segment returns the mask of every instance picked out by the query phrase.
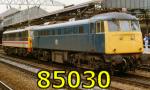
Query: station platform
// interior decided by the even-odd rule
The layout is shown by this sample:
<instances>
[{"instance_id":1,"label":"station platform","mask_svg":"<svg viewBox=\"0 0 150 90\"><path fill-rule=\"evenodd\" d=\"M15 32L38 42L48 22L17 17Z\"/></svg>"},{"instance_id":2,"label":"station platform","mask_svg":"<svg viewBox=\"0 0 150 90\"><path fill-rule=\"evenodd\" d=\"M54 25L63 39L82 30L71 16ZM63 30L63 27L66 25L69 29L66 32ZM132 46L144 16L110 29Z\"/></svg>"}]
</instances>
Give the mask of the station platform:
<instances>
[{"instance_id":1,"label":"station platform","mask_svg":"<svg viewBox=\"0 0 150 90\"><path fill-rule=\"evenodd\" d=\"M146 49L145 47L144 50L143 54L150 54L150 48Z\"/></svg>"}]
</instances>

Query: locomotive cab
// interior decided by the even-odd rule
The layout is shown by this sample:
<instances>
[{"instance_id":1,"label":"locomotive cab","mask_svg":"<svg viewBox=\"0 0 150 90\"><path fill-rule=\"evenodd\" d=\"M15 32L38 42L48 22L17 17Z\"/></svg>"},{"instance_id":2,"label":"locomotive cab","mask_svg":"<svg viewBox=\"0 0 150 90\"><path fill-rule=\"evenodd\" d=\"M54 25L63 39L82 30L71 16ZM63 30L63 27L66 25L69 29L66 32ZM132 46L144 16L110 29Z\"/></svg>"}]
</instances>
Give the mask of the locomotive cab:
<instances>
[{"instance_id":1,"label":"locomotive cab","mask_svg":"<svg viewBox=\"0 0 150 90\"><path fill-rule=\"evenodd\" d=\"M115 71L118 71L125 72L129 70L135 70L136 67L139 63L140 65L140 56L143 51L143 45L142 34L140 28L139 22L137 18L131 15L122 13L111 13L109 14L93 16L93 20L97 20L95 21L96 31L96 38L100 37L99 39L95 39L96 42L98 46L96 46L98 51L101 53L102 50L105 62L109 63L110 64L106 66L108 66L112 69L115 69ZM104 49L99 49L100 46L100 48L104 47ZM110 70L112 71L114 70Z\"/></svg>"},{"instance_id":2,"label":"locomotive cab","mask_svg":"<svg viewBox=\"0 0 150 90\"><path fill-rule=\"evenodd\" d=\"M139 24L140 23L136 20L109 20L111 21L107 21L107 26L108 24L107 28L108 27L105 34L105 53L108 54L118 54L135 53L141 53L143 52L143 48L142 35Z\"/></svg>"}]
</instances>

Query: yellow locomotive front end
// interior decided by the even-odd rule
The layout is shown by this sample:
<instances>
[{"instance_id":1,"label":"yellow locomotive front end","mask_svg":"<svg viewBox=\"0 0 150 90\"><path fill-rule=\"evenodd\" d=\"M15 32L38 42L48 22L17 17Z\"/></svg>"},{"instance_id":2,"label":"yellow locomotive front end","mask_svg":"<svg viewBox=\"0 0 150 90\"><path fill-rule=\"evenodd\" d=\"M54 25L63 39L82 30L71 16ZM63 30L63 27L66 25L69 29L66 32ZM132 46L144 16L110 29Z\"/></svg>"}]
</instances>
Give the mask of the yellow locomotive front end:
<instances>
[{"instance_id":1,"label":"yellow locomotive front end","mask_svg":"<svg viewBox=\"0 0 150 90\"><path fill-rule=\"evenodd\" d=\"M132 54L141 53L143 52L143 45L142 34L140 29L139 22L136 20L109 20L111 21L107 21L106 27L109 27L106 29L105 38L105 53L108 54L127 54L134 53Z\"/></svg>"},{"instance_id":2,"label":"yellow locomotive front end","mask_svg":"<svg viewBox=\"0 0 150 90\"><path fill-rule=\"evenodd\" d=\"M106 62L111 62L111 66L117 70L123 72L125 72L129 70L135 70L135 69L141 61L140 62L140 57L143 52L143 42L142 35L139 24L139 21L135 19L113 19L105 22L105 27L108 27L106 28L105 29L105 58Z\"/></svg>"}]
</instances>

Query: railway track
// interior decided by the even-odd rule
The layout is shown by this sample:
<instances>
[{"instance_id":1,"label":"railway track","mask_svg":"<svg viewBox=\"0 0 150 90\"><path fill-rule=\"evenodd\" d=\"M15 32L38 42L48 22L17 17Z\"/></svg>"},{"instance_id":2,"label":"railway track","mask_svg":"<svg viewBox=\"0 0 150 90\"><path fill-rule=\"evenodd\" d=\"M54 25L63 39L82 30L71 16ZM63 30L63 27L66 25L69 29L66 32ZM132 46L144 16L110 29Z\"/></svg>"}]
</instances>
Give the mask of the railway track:
<instances>
[{"instance_id":1,"label":"railway track","mask_svg":"<svg viewBox=\"0 0 150 90\"><path fill-rule=\"evenodd\" d=\"M150 64L143 64L137 68L140 70L142 70L150 72Z\"/></svg>"},{"instance_id":2,"label":"railway track","mask_svg":"<svg viewBox=\"0 0 150 90\"><path fill-rule=\"evenodd\" d=\"M3 60L0 62L4 61L2 62L6 63L12 66L24 71L25 69L25 72L30 73L35 76L37 76L37 72L41 70L53 71L54 70L61 70L63 69L68 71L69 73L69 70L73 70L74 68L74 70L83 71L83 70L77 68L67 67L69 66L65 67L64 65L60 65L59 63L59 65L54 63L54 65L45 64L45 63L40 64L40 63L34 60L28 59L25 60L25 59L16 58L12 57L2 54L0 54L0 60ZM128 76L124 77L119 77L113 76L111 80L112 80L112 84L115 81L116 82L129 85L138 86L142 87L143 88L150 88L150 87L147 86L150 86L150 82L148 84L147 81L148 80L150 81L150 78L148 78L140 76L133 75L129 74ZM110 86L110 89L113 90L123 90L120 87L122 86ZM81 78L82 82L87 83L87 82L84 78L84 77ZM61 83L57 81L53 81L52 79L52 83ZM97 86L96 85L95 90L98 90L96 89L100 87ZM68 78L65 75L62 77ZM64 88L69 88L66 84L66 87ZM82 88L80 85L79 90ZM11 63L17 63L15 64L11 65L13 64ZM9 61L7 62L3 62L6 61ZM52 76L51 79L53 78Z\"/></svg>"},{"instance_id":3,"label":"railway track","mask_svg":"<svg viewBox=\"0 0 150 90\"><path fill-rule=\"evenodd\" d=\"M127 84L141 87L150 89L150 78L149 78L142 76L132 74L128 74L126 75L119 77L121 76L114 76L113 75L112 80L117 81L121 83L123 83Z\"/></svg>"},{"instance_id":4,"label":"railway track","mask_svg":"<svg viewBox=\"0 0 150 90\"><path fill-rule=\"evenodd\" d=\"M12 89L7 85L1 81L0 82L0 90L14 90Z\"/></svg>"}]
</instances>

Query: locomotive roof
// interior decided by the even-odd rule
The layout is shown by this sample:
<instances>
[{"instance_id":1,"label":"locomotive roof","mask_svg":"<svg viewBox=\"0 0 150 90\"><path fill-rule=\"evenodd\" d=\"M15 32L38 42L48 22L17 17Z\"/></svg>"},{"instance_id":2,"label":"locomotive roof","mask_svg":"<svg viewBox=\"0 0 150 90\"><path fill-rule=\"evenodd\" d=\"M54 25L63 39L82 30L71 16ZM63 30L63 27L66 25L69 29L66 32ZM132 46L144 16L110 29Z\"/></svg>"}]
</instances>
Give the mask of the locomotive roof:
<instances>
[{"instance_id":1,"label":"locomotive roof","mask_svg":"<svg viewBox=\"0 0 150 90\"><path fill-rule=\"evenodd\" d=\"M112 20L116 19L123 20L139 20L134 16L129 14L116 12L110 12L112 13L107 13L96 15L91 18L93 20Z\"/></svg>"},{"instance_id":2,"label":"locomotive roof","mask_svg":"<svg viewBox=\"0 0 150 90\"><path fill-rule=\"evenodd\" d=\"M24 31L33 29L37 27L41 27L39 26L29 26L31 27L27 27L23 29L11 30L4 31L3 34L14 33L19 32L23 32Z\"/></svg>"},{"instance_id":3,"label":"locomotive roof","mask_svg":"<svg viewBox=\"0 0 150 90\"><path fill-rule=\"evenodd\" d=\"M100 20L112 20L116 19L123 20L138 20L136 17L129 14L116 12L110 12L112 13L107 13L96 15L88 19L74 21L62 23L55 24L43 26L31 26L24 29L15 30L7 31L6 31L2 34L10 33L21 32L27 30L38 30L50 28L55 28L60 27L71 26L76 25L87 24L91 22L94 22Z\"/></svg>"},{"instance_id":4,"label":"locomotive roof","mask_svg":"<svg viewBox=\"0 0 150 90\"><path fill-rule=\"evenodd\" d=\"M13 33L18 32L22 32L26 30L27 29L18 29L16 30L11 30L3 32L3 34Z\"/></svg>"},{"instance_id":5,"label":"locomotive roof","mask_svg":"<svg viewBox=\"0 0 150 90\"><path fill-rule=\"evenodd\" d=\"M138 20L136 17L129 14L116 12L110 12L112 13L107 13L96 15L92 17L89 19L80 20L68 22L55 24L44 26L40 26L33 29L33 30L37 30L51 28L55 28L69 26L74 26L72 25L76 26L75 25L87 24L91 22L94 22L100 20L112 20L116 19L123 20Z\"/></svg>"},{"instance_id":6,"label":"locomotive roof","mask_svg":"<svg viewBox=\"0 0 150 90\"><path fill-rule=\"evenodd\" d=\"M34 28L31 29L33 30L38 30L50 28L57 28L61 27L70 26L77 25L86 24L90 22L90 19L86 19L82 20L74 21L69 22L61 23L49 25L36 27Z\"/></svg>"}]
</instances>

